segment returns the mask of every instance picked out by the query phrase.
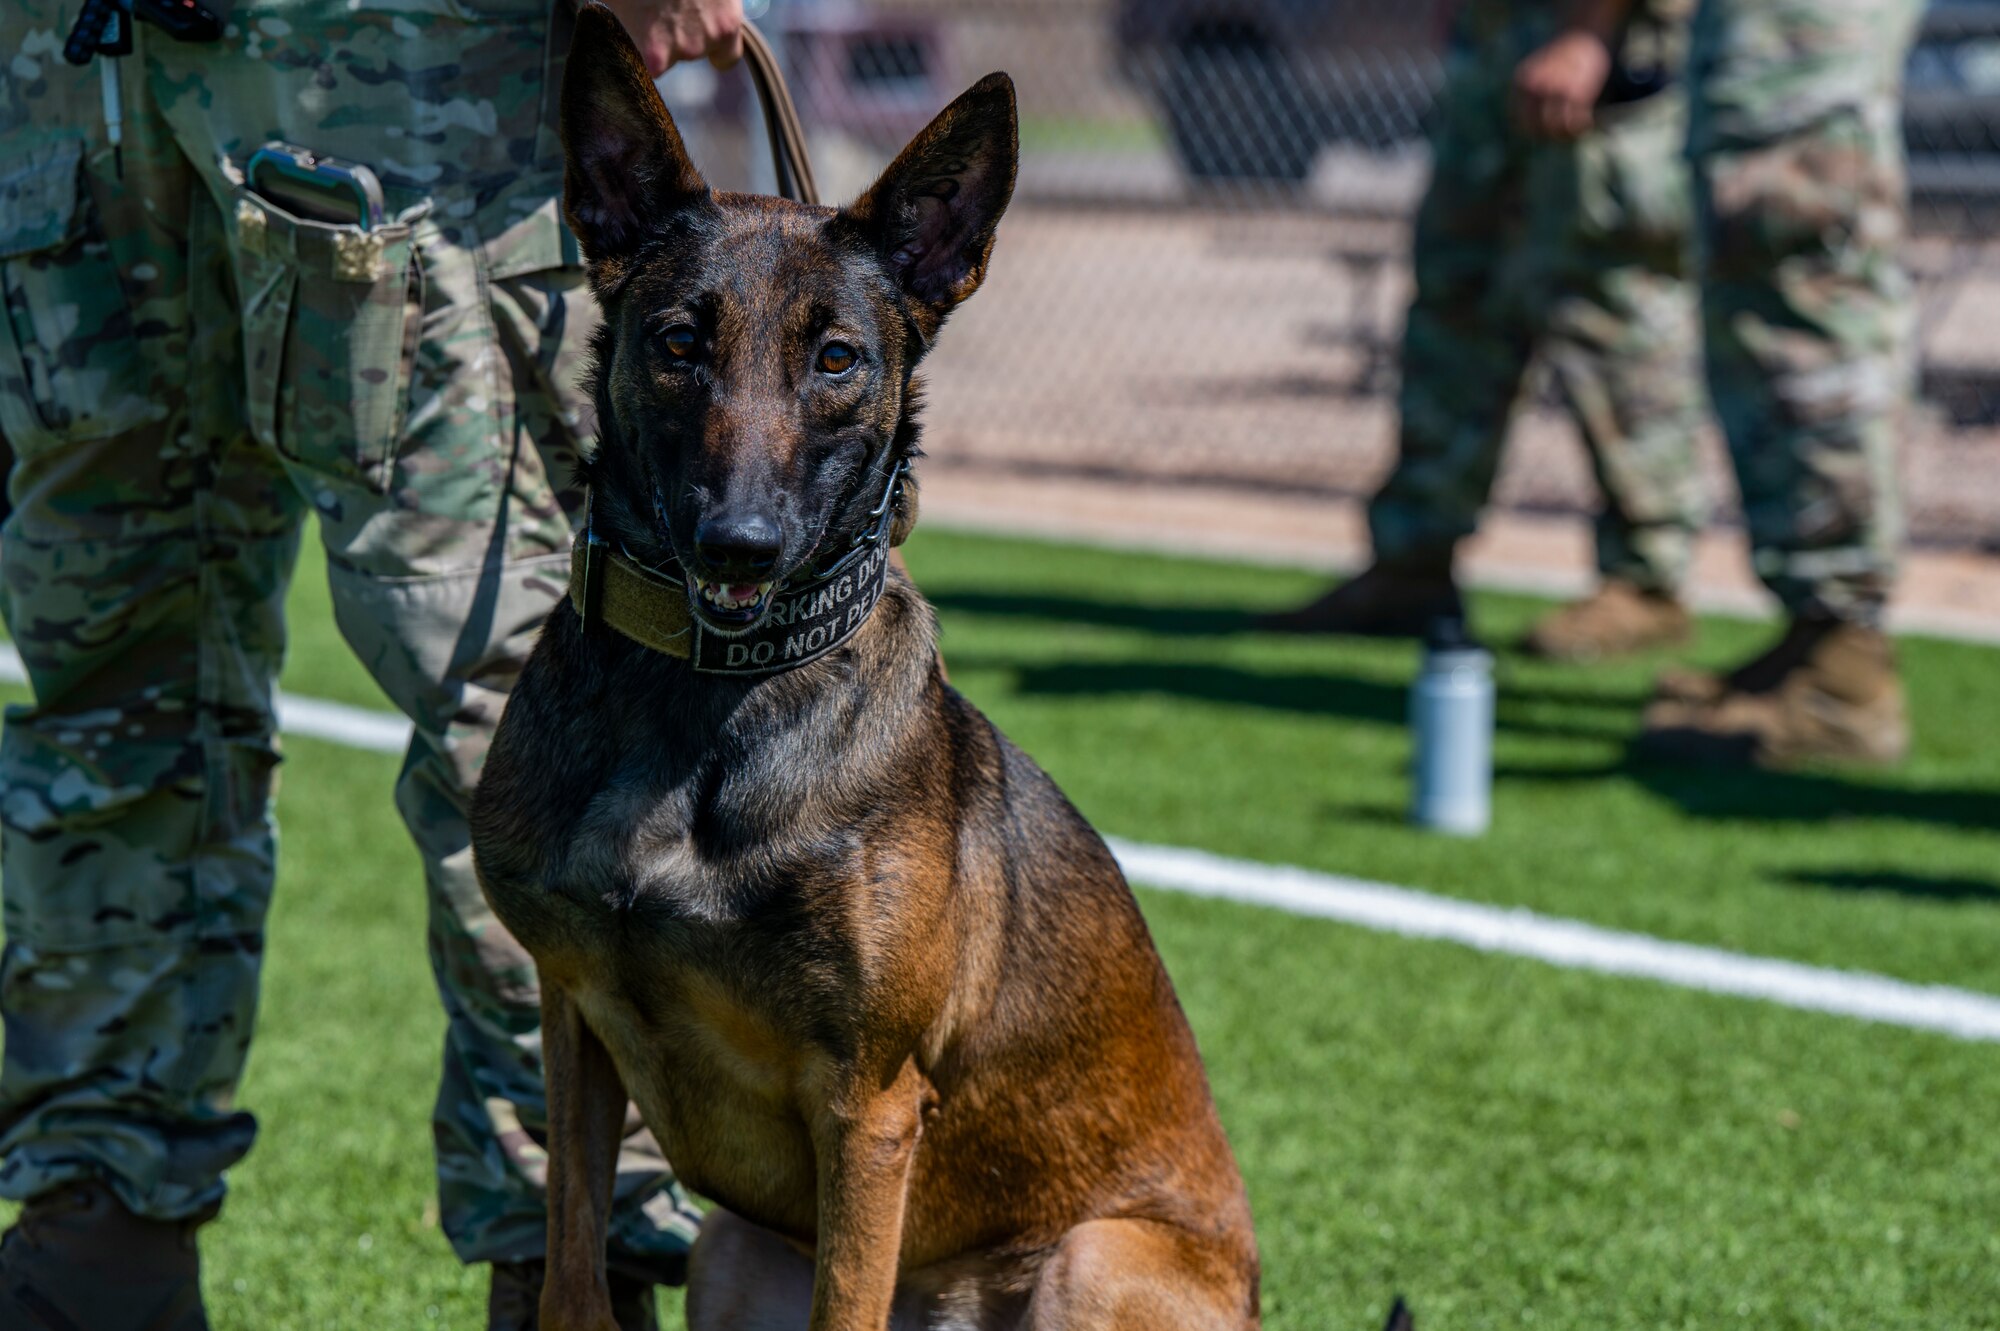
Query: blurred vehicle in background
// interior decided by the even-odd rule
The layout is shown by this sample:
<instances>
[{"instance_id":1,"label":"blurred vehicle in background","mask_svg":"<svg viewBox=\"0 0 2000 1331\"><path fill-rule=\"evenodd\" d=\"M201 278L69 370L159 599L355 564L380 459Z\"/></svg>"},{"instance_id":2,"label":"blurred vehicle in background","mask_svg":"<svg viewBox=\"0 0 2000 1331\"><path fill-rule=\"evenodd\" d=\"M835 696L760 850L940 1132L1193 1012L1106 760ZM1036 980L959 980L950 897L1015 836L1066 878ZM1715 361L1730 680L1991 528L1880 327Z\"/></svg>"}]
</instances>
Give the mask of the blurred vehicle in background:
<instances>
[{"instance_id":1,"label":"blurred vehicle in background","mask_svg":"<svg viewBox=\"0 0 2000 1331\"><path fill-rule=\"evenodd\" d=\"M1321 148L1339 144L1385 152L1416 145L1442 69L1442 52L1456 0L1121 0L1115 17L1116 39L1126 73L1154 103L1184 173L1195 182L1305 180ZM2000 0L1933 0L1908 64L1905 115L1912 191L1919 211L1948 202L1955 210L2000 203Z\"/></svg>"},{"instance_id":2,"label":"blurred vehicle in background","mask_svg":"<svg viewBox=\"0 0 2000 1331\"><path fill-rule=\"evenodd\" d=\"M801 116L814 129L832 129L897 146L916 134L959 89L949 58L942 24L933 17L904 10L879 10L846 0L823 0L819 3L787 5L780 11L786 60L799 95Z\"/></svg>"},{"instance_id":3,"label":"blurred vehicle in background","mask_svg":"<svg viewBox=\"0 0 2000 1331\"><path fill-rule=\"evenodd\" d=\"M945 18L917 7L883 8L852 0L789 0L756 16L767 34L776 40L803 123L825 145L846 138L877 152L891 152L916 134L960 89L953 63ZM706 95L683 95L683 103L709 101L708 111L726 123L757 125L756 99L749 78L732 74L715 81Z\"/></svg>"},{"instance_id":4,"label":"blurred vehicle in background","mask_svg":"<svg viewBox=\"0 0 2000 1331\"><path fill-rule=\"evenodd\" d=\"M2000 0L1936 0L1926 12L1906 70L1904 118L1912 196L1919 223L1990 217L2000 202L2000 56Z\"/></svg>"},{"instance_id":5,"label":"blurred vehicle in background","mask_svg":"<svg viewBox=\"0 0 2000 1331\"><path fill-rule=\"evenodd\" d=\"M1321 148L1341 142L1377 152L1416 142L1441 71L1441 54L1453 0L1122 0L1115 19L1117 42L1127 74L1155 101L1181 166L1192 180L1299 182L1307 177Z\"/></svg>"}]
</instances>

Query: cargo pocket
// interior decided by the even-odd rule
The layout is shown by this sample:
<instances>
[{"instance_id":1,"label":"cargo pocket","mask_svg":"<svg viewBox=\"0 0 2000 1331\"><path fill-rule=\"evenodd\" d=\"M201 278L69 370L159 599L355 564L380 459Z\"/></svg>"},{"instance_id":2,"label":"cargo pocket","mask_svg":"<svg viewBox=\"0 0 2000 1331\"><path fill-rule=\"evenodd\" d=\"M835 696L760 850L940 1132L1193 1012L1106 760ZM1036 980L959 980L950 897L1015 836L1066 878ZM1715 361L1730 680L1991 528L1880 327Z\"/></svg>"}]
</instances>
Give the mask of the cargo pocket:
<instances>
[{"instance_id":1,"label":"cargo pocket","mask_svg":"<svg viewBox=\"0 0 2000 1331\"><path fill-rule=\"evenodd\" d=\"M82 144L71 140L0 160L0 430L18 455L26 456L64 444L110 437L165 415L165 407L153 399L135 339L133 315L115 262L80 175Z\"/></svg>"},{"instance_id":2,"label":"cargo pocket","mask_svg":"<svg viewBox=\"0 0 2000 1331\"><path fill-rule=\"evenodd\" d=\"M410 371L421 326L422 278L409 223L395 223L368 230L298 218L246 190L238 194L235 223L239 287L244 331L247 408L256 438L323 481L346 483L379 495L389 486L409 391Z\"/></svg>"},{"instance_id":3,"label":"cargo pocket","mask_svg":"<svg viewBox=\"0 0 2000 1331\"><path fill-rule=\"evenodd\" d=\"M1691 178L1683 154L1686 131L1685 94L1673 87L1640 102L1609 108L1602 114L1600 131L1586 137L1577 147L1581 180L1578 223L1584 243L1606 246L1678 272L1683 265L1694 225Z\"/></svg>"}]
</instances>

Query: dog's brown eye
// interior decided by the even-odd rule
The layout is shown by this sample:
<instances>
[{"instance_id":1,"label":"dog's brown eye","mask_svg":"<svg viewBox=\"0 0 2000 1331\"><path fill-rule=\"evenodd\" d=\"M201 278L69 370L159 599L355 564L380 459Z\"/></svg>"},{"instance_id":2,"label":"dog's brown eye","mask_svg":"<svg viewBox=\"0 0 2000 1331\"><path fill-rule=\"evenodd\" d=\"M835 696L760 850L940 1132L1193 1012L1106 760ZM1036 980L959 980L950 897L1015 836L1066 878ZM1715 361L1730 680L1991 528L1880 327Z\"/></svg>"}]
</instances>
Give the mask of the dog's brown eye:
<instances>
[{"instance_id":1,"label":"dog's brown eye","mask_svg":"<svg viewBox=\"0 0 2000 1331\"><path fill-rule=\"evenodd\" d=\"M852 369L858 360L858 353L850 345L840 342L833 342L826 345L821 351L817 362L819 370L830 375L841 375Z\"/></svg>"},{"instance_id":2,"label":"dog's brown eye","mask_svg":"<svg viewBox=\"0 0 2000 1331\"><path fill-rule=\"evenodd\" d=\"M671 356L678 360L687 360L695 354L698 343L698 334L691 325L683 324L669 326L662 334L662 342Z\"/></svg>"}]
</instances>

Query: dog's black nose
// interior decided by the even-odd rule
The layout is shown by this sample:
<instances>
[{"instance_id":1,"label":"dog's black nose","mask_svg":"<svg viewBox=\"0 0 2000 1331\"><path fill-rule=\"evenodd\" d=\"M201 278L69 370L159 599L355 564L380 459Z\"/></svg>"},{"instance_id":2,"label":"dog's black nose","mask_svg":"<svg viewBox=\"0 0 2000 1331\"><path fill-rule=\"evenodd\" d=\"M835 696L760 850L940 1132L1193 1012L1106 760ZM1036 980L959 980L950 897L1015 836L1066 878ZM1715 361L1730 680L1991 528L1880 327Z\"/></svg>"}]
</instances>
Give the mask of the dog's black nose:
<instances>
[{"instance_id":1,"label":"dog's black nose","mask_svg":"<svg viewBox=\"0 0 2000 1331\"><path fill-rule=\"evenodd\" d=\"M761 514L715 516L703 519L697 526L694 535L695 550L702 563L714 574L761 581L776 565L782 547L782 534L775 520Z\"/></svg>"}]
</instances>

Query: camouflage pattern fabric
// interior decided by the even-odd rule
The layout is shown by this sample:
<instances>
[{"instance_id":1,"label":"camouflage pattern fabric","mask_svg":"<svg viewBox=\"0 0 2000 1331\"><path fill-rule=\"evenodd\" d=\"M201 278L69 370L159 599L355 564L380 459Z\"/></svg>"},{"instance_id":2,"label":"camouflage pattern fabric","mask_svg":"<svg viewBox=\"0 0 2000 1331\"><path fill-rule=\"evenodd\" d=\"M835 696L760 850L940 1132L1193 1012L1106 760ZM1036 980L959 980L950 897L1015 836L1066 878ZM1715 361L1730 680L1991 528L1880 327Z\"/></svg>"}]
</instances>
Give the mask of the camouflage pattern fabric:
<instances>
[{"instance_id":1,"label":"camouflage pattern fabric","mask_svg":"<svg viewBox=\"0 0 2000 1331\"><path fill-rule=\"evenodd\" d=\"M538 1257L544 1242L538 1006L532 962L489 913L471 870L465 807L505 695L546 613L562 597L580 496L569 479L590 427L575 376L595 311L557 211L561 157L552 122L570 9L547 0L286 0L235 4L222 43L184 47L141 25L135 55L117 63L126 109L122 180L114 174L99 110L98 70L66 66L59 52L75 7L63 0L12 0L0 20L0 430L16 452L3 543L4 609L37 701L9 711L0 745L0 837L4 837L0 1195L23 1199L80 1176L102 1177L135 1212L170 1219L212 1212L256 1125L233 1101L252 1029L275 850L269 795L279 759L271 700L286 636L281 605L308 511L320 522L341 632L417 730L394 794L426 867L430 955L449 1018L435 1132L445 1232L466 1261ZM243 188L246 156L272 137L370 165L383 182L391 222L368 236L293 217ZM685 1252L695 1222L650 1138L636 1127L621 1162L615 1248L643 1262Z\"/></svg>"},{"instance_id":2,"label":"camouflage pattern fabric","mask_svg":"<svg viewBox=\"0 0 2000 1331\"><path fill-rule=\"evenodd\" d=\"M1792 613L1877 622L1893 579L1900 528L1894 442L1912 379L1913 304L1896 252L1905 228L1906 189L1899 118L1899 85L1923 0L1703 0L1691 33L1691 143L1701 235L1705 332L1711 394L1729 440L1759 574Z\"/></svg>"},{"instance_id":3,"label":"camouflage pattern fabric","mask_svg":"<svg viewBox=\"0 0 2000 1331\"><path fill-rule=\"evenodd\" d=\"M1599 571L1651 589L1677 589L1708 507L1693 448L1705 405L1698 355L1698 317L1689 266L1692 208L1684 159L1685 90L1678 85L1603 112L1598 126L1573 145L1537 142L1516 131L1508 108L1515 66L1556 32L1561 4L1474 0L1459 14L1433 134L1434 172L1418 217L1413 250L1416 291L1404 331L1399 460L1369 507L1376 556L1392 562L1438 562L1476 528L1531 360L1540 353L1581 430L1605 499L1596 526ZM1629 26L1620 61L1678 73L1686 47L1685 9L1663 3L1643 8Z\"/></svg>"}]
</instances>

